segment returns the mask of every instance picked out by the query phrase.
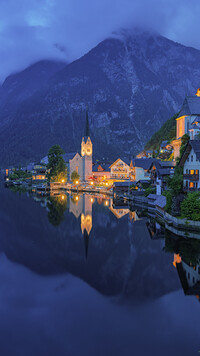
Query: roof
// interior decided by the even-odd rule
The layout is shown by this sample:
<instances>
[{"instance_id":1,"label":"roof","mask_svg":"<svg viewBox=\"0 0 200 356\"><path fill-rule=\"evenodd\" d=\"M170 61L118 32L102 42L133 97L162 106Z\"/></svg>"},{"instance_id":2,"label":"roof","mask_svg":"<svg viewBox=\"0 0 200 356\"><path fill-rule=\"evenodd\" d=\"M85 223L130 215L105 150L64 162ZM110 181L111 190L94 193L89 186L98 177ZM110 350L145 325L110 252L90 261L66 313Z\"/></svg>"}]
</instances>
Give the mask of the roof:
<instances>
[{"instance_id":1,"label":"roof","mask_svg":"<svg viewBox=\"0 0 200 356\"><path fill-rule=\"evenodd\" d=\"M163 208L165 207L166 203L166 197L161 195L161 196L158 197L155 201L155 205L160 207Z\"/></svg>"},{"instance_id":2,"label":"roof","mask_svg":"<svg viewBox=\"0 0 200 356\"><path fill-rule=\"evenodd\" d=\"M200 161L200 140L189 140L182 155L180 160L179 163L180 166L183 166L186 160L190 153L191 149L193 149L195 153L198 160Z\"/></svg>"},{"instance_id":3,"label":"roof","mask_svg":"<svg viewBox=\"0 0 200 356\"><path fill-rule=\"evenodd\" d=\"M162 167L175 167L176 165L176 161L159 161L159 165Z\"/></svg>"},{"instance_id":4,"label":"roof","mask_svg":"<svg viewBox=\"0 0 200 356\"><path fill-rule=\"evenodd\" d=\"M118 187L122 186L123 188L123 186L127 187L131 184L130 183L129 181L124 181L126 182L116 182L115 181L114 186Z\"/></svg>"},{"instance_id":5,"label":"roof","mask_svg":"<svg viewBox=\"0 0 200 356\"><path fill-rule=\"evenodd\" d=\"M171 169L169 168L160 168L162 169L157 169L158 175L159 176L170 175L171 173Z\"/></svg>"},{"instance_id":6,"label":"roof","mask_svg":"<svg viewBox=\"0 0 200 356\"><path fill-rule=\"evenodd\" d=\"M200 127L196 124L192 124L190 129L189 130L189 131L194 129L199 130L200 130Z\"/></svg>"},{"instance_id":7,"label":"roof","mask_svg":"<svg viewBox=\"0 0 200 356\"><path fill-rule=\"evenodd\" d=\"M65 162L69 162L69 160L73 159L73 158L76 154L76 152L72 152L74 153L66 153L62 155L63 158Z\"/></svg>"},{"instance_id":8,"label":"roof","mask_svg":"<svg viewBox=\"0 0 200 356\"><path fill-rule=\"evenodd\" d=\"M154 194L149 194L147 198L149 199L153 199L156 200L159 196L160 195Z\"/></svg>"},{"instance_id":9,"label":"roof","mask_svg":"<svg viewBox=\"0 0 200 356\"><path fill-rule=\"evenodd\" d=\"M99 166L101 166L103 170L102 172L110 172L110 166L109 164L105 164L95 163L92 168L92 171L95 172L99 172L98 169Z\"/></svg>"},{"instance_id":10,"label":"roof","mask_svg":"<svg viewBox=\"0 0 200 356\"><path fill-rule=\"evenodd\" d=\"M200 115L200 97L196 96L187 96L184 101L181 109L179 115L179 117L183 116L192 115Z\"/></svg>"},{"instance_id":11,"label":"roof","mask_svg":"<svg viewBox=\"0 0 200 356\"><path fill-rule=\"evenodd\" d=\"M118 163L116 162L120 160L129 166L129 162L128 161L124 159L119 158L117 159L111 164L109 168L110 168L116 163Z\"/></svg>"},{"instance_id":12,"label":"roof","mask_svg":"<svg viewBox=\"0 0 200 356\"><path fill-rule=\"evenodd\" d=\"M133 166L143 168L145 170L146 170L150 169L153 162L153 159L151 158L136 158L132 160L133 164Z\"/></svg>"}]
</instances>

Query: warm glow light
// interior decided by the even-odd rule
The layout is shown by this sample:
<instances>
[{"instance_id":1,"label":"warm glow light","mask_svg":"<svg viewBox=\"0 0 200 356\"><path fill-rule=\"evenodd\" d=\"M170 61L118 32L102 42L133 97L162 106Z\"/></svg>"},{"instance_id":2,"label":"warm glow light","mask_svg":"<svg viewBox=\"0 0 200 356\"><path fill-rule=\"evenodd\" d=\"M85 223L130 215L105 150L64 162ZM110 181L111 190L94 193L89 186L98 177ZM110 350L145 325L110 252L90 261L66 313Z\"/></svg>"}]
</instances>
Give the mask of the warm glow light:
<instances>
[{"instance_id":1,"label":"warm glow light","mask_svg":"<svg viewBox=\"0 0 200 356\"><path fill-rule=\"evenodd\" d=\"M80 182L78 181L74 182L77 184Z\"/></svg>"},{"instance_id":2,"label":"warm glow light","mask_svg":"<svg viewBox=\"0 0 200 356\"><path fill-rule=\"evenodd\" d=\"M91 201L92 204L94 201L94 199L92 197L90 201Z\"/></svg>"},{"instance_id":3,"label":"warm glow light","mask_svg":"<svg viewBox=\"0 0 200 356\"><path fill-rule=\"evenodd\" d=\"M77 197L76 195L75 200L78 201L79 199L78 195Z\"/></svg>"},{"instance_id":4,"label":"warm glow light","mask_svg":"<svg viewBox=\"0 0 200 356\"><path fill-rule=\"evenodd\" d=\"M108 185L108 183L106 182L107 187Z\"/></svg>"},{"instance_id":5,"label":"warm glow light","mask_svg":"<svg viewBox=\"0 0 200 356\"><path fill-rule=\"evenodd\" d=\"M106 207L107 205L108 207L109 203L106 199L105 204Z\"/></svg>"},{"instance_id":6,"label":"warm glow light","mask_svg":"<svg viewBox=\"0 0 200 356\"><path fill-rule=\"evenodd\" d=\"M64 183L64 179L63 178L61 182Z\"/></svg>"},{"instance_id":7,"label":"warm glow light","mask_svg":"<svg viewBox=\"0 0 200 356\"><path fill-rule=\"evenodd\" d=\"M89 184L93 185L95 183L92 182Z\"/></svg>"},{"instance_id":8,"label":"warm glow light","mask_svg":"<svg viewBox=\"0 0 200 356\"><path fill-rule=\"evenodd\" d=\"M62 195L61 198L63 201L65 199L65 195Z\"/></svg>"}]
</instances>

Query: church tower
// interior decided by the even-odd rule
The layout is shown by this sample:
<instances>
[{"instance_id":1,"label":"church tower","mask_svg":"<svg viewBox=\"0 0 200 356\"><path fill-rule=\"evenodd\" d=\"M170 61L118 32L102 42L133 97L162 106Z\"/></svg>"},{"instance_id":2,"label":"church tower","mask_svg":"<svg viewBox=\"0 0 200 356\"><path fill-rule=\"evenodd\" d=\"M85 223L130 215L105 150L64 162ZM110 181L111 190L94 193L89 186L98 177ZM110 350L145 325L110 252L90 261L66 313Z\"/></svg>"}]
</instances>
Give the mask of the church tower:
<instances>
[{"instance_id":1,"label":"church tower","mask_svg":"<svg viewBox=\"0 0 200 356\"><path fill-rule=\"evenodd\" d=\"M88 110L87 108L86 115L86 120L85 135L82 139L81 148L81 153L83 164L83 180L87 181L89 177L92 177L92 150L93 152L92 144L90 136L90 132L88 116Z\"/></svg>"}]
</instances>

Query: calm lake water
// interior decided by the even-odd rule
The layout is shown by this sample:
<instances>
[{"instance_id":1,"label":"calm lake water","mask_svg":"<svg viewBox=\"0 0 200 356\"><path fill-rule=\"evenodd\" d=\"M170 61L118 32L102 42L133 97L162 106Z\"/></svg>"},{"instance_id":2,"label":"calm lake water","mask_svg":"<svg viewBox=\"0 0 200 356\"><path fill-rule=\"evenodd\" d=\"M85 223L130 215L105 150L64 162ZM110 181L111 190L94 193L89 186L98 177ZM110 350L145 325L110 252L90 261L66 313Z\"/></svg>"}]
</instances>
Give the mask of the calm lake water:
<instances>
[{"instance_id":1,"label":"calm lake water","mask_svg":"<svg viewBox=\"0 0 200 356\"><path fill-rule=\"evenodd\" d=\"M196 262L191 259L198 259L198 254L192 250L195 246L165 234L159 226L142 215L141 211L131 211L125 206L117 206L108 198L89 195L75 195L71 196L64 194L49 200L25 193L21 194L4 188L1 183L0 195L0 355L30 356L34 355L55 356L104 356L183 355L198 355L200 350L200 304L198 298L198 282L185 289L187 295L184 294L184 280L182 271L175 267L174 259L179 259L179 255L184 255L189 269L194 270Z\"/></svg>"}]
</instances>

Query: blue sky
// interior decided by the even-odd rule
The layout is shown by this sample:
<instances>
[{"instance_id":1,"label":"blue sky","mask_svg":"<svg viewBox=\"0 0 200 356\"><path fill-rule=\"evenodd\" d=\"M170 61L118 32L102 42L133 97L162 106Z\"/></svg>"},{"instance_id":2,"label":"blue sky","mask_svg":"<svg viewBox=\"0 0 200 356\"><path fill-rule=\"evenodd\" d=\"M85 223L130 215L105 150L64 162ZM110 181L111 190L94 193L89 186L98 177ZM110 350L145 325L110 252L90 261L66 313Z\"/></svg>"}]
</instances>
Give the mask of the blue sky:
<instances>
[{"instance_id":1,"label":"blue sky","mask_svg":"<svg viewBox=\"0 0 200 356\"><path fill-rule=\"evenodd\" d=\"M139 27L147 29L152 29L171 39L189 46L192 46L200 49L199 32L200 0L196 0L124 0L16 0L0 0L0 81L4 80L6 76L21 69L38 60L47 58L48 59L72 60L82 55L114 31L120 28Z\"/></svg>"}]
</instances>

